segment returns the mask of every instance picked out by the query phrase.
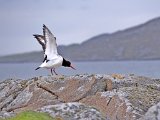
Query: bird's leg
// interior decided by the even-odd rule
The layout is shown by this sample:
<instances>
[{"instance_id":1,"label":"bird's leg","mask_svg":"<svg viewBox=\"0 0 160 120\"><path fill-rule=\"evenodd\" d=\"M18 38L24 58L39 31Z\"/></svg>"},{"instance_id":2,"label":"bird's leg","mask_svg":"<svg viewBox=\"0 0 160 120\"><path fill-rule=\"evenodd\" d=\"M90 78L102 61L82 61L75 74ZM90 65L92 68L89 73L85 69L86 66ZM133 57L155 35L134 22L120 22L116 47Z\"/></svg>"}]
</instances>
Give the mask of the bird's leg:
<instances>
[{"instance_id":1,"label":"bird's leg","mask_svg":"<svg viewBox=\"0 0 160 120\"><path fill-rule=\"evenodd\" d=\"M58 75L55 70L54 68L53 70L56 75Z\"/></svg>"},{"instance_id":2,"label":"bird's leg","mask_svg":"<svg viewBox=\"0 0 160 120\"><path fill-rule=\"evenodd\" d=\"M52 68L51 70L51 74L53 75Z\"/></svg>"}]
</instances>

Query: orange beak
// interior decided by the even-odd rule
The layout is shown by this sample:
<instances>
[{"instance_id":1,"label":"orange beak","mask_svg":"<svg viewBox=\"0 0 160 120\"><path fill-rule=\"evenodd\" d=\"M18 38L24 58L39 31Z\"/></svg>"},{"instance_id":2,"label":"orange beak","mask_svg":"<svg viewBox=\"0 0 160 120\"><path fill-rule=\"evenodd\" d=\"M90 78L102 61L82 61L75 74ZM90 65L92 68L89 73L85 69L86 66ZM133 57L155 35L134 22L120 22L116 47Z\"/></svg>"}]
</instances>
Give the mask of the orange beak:
<instances>
[{"instance_id":1,"label":"orange beak","mask_svg":"<svg viewBox=\"0 0 160 120\"><path fill-rule=\"evenodd\" d=\"M72 69L76 70L71 64L70 66Z\"/></svg>"}]
</instances>

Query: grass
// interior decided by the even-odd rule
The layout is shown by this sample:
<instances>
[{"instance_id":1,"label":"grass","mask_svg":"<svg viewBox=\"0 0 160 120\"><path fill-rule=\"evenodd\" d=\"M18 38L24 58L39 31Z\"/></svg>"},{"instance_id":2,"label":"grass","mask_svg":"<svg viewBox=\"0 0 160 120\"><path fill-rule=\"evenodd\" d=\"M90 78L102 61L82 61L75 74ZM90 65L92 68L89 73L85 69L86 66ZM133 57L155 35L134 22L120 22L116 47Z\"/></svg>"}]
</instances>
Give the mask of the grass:
<instances>
[{"instance_id":1,"label":"grass","mask_svg":"<svg viewBox=\"0 0 160 120\"><path fill-rule=\"evenodd\" d=\"M14 117L6 119L1 119L4 120L61 120L59 118L55 119L57 118L52 118L52 117L45 113L36 112L32 111L26 111L21 113L20 113Z\"/></svg>"}]
</instances>

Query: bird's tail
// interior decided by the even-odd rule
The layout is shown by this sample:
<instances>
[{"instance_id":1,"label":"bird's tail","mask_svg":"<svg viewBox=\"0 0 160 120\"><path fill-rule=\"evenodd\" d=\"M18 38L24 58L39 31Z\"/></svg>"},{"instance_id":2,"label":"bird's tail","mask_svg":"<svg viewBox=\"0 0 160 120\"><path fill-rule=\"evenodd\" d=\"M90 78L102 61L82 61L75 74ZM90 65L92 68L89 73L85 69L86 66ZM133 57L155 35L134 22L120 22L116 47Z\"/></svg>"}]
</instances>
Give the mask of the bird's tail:
<instances>
[{"instance_id":1,"label":"bird's tail","mask_svg":"<svg viewBox=\"0 0 160 120\"><path fill-rule=\"evenodd\" d=\"M34 70L36 70L40 69L40 67L38 67Z\"/></svg>"}]
</instances>

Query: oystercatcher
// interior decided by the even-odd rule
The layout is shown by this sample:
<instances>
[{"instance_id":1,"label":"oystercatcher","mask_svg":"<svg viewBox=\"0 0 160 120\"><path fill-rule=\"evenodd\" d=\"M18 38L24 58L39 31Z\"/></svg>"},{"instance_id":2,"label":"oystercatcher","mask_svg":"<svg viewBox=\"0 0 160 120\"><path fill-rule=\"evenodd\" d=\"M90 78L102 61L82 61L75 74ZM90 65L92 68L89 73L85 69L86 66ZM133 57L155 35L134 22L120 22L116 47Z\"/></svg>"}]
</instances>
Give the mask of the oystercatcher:
<instances>
[{"instance_id":1,"label":"oystercatcher","mask_svg":"<svg viewBox=\"0 0 160 120\"><path fill-rule=\"evenodd\" d=\"M57 68L61 66L67 67L71 67L72 69L77 70L72 66L70 61L68 61L62 57L62 56L58 54L57 49L56 37L52 34L50 30L44 25L43 26L43 35L35 34L33 35L42 46L42 48L44 52L44 58L43 62L40 66L35 69L36 70L38 70L40 68L46 68L51 70L51 74L53 75L53 71L52 73L53 70L55 74L58 75L55 70Z\"/></svg>"}]
</instances>

